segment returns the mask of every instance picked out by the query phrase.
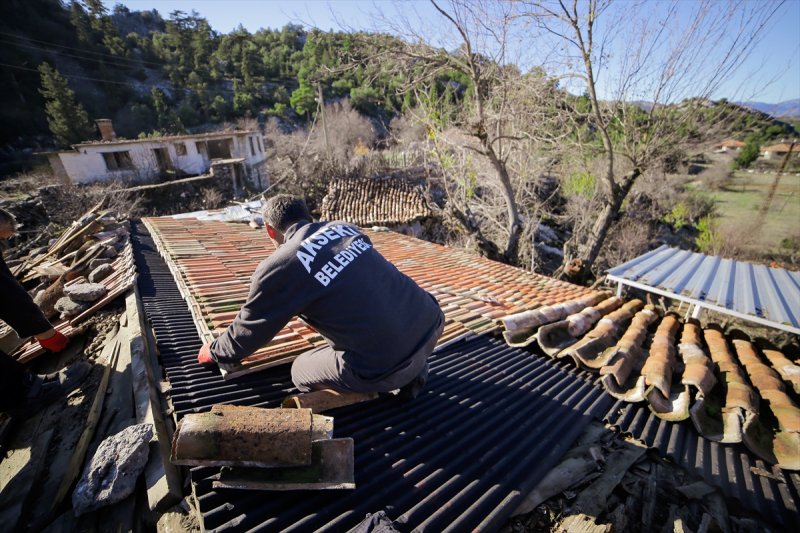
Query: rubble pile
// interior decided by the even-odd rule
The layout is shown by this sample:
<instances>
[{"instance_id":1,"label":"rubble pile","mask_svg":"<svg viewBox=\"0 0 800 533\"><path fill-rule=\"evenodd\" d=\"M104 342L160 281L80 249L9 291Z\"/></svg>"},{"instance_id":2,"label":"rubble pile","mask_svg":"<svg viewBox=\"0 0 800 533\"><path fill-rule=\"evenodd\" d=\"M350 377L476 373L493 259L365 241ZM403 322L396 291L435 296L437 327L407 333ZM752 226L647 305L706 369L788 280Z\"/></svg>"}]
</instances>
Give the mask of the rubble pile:
<instances>
[{"instance_id":1,"label":"rubble pile","mask_svg":"<svg viewBox=\"0 0 800 533\"><path fill-rule=\"evenodd\" d=\"M62 233L54 238L46 231L42 234L49 239L40 246L6 254L7 263L12 273L33 295L34 301L58 330L70 338L85 332L85 322L131 287L135 276L130 243L130 223L126 220L121 220L111 210L103 209L102 201L77 219ZM7 350L23 364L44 353L44 349L33 342L26 343L21 338L15 350ZM9 329L5 327L0 330L0 338L8 333ZM41 238L32 239L38 243Z\"/></svg>"}]
</instances>

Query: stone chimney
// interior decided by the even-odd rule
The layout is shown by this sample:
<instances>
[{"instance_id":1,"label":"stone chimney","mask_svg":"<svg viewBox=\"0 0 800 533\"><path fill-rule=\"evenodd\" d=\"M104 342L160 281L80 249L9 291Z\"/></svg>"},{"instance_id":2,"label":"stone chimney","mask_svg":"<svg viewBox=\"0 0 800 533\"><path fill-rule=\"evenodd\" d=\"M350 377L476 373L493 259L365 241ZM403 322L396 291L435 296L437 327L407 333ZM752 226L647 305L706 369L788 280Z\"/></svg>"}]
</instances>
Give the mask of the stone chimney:
<instances>
[{"instance_id":1,"label":"stone chimney","mask_svg":"<svg viewBox=\"0 0 800 533\"><path fill-rule=\"evenodd\" d=\"M113 129L112 119L95 119L96 124L100 131L102 140L105 141L112 141L116 140L116 135Z\"/></svg>"}]
</instances>

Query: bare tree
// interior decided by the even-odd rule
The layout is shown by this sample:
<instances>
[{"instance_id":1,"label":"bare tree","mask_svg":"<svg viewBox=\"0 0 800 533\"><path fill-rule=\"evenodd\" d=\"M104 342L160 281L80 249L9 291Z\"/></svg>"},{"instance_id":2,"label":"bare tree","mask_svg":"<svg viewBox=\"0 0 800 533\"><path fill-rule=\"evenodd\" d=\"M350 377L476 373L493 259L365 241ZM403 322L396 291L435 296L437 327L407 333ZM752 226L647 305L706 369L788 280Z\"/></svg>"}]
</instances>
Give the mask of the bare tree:
<instances>
[{"instance_id":1,"label":"bare tree","mask_svg":"<svg viewBox=\"0 0 800 533\"><path fill-rule=\"evenodd\" d=\"M610 0L536 0L516 2L516 14L532 30L530 39L552 44L550 50L560 63L547 65L548 72L566 81L572 92L584 93L589 105L582 107L580 98L565 99L565 106L577 133L576 137L584 158L599 157L604 167L598 176L599 209L588 231L578 231L565 246L564 266L578 258L585 273L595 262L631 188L639 176L687 141L687 125L697 120L709 99L743 62L758 41L781 2L719 2L711 0L659 2L625 2L614 5ZM605 95L601 98L598 81L605 80ZM542 46L530 46L530 51L543 50Z\"/></svg>"},{"instance_id":2,"label":"bare tree","mask_svg":"<svg viewBox=\"0 0 800 533\"><path fill-rule=\"evenodd\" d=\"M386 19L382 21L391 33L400 35L402 39L389 41L383 53L404 64L409 75L404 91L414 92L420 104L415 115L426 127L440 161L457 155L458 168L444 175L454 177L460 172L478 172L490 181L482 186L491 190L504 208L498 219L493 212L491 217L495 223L501 222L503 237L494 239L484 234L482 223L488 215L477 216L471 210L468 202L459 201L458 195L453 196L448 208L458 224L477 240L483 252L491 256L501 256L510 262L516 261L523 222L508 160L525 138L512 131L507 96L508 80L520 76L518 71L507 59L508 34L512 20L510 4L483 1L451 0L445 3L440 0L431 0L432 5L446 27L452 30L453 40L445 44L450 50L432 45L428 36L422 35L417 26L402 16L392 21ZM453 122L442 117L439 100L431 95L438 77L446 72L457 72L468 80L469 87L458 87L463 105ZM463 174L454 183L463 185L456 188L465 194ZM372 60L382 61L383 56Z\"/></svg>"}]
</instances>

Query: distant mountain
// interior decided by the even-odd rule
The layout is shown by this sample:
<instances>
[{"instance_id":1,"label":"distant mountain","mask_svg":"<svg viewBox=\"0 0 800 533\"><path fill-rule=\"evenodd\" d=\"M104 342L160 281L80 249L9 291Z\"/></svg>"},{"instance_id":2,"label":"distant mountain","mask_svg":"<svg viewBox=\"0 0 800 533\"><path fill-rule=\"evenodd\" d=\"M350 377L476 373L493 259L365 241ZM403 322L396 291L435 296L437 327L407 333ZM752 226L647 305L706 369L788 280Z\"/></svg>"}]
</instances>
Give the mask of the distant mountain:
<instances>
[{"instance_id":1,"label":"distant mountain","mask_svg":"<svg viewBox=\"0 0 800 533\"><path fill-rule=\"evenodd\" d=\"M800 98L773 104L760 102L741 102L738 104L770 115L777 118L800 118Z\"/></svg>"}]
</instances>

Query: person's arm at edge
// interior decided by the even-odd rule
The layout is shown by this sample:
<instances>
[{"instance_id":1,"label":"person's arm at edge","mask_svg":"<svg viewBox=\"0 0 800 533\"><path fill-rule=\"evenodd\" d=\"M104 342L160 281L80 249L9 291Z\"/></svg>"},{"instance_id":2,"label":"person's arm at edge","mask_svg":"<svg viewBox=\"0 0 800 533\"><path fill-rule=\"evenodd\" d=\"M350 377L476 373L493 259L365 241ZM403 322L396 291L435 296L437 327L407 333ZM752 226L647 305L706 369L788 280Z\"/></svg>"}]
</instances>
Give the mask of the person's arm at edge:
<instances>
[{"instance_id":1,"label":"person's arm at edge","mask_svg":"<svg viewBox=\"0 0 800 533\"><path fill-rule=\"evenodd\" d=\"M250 355L269 342L289 321L295 314L295 309L292 304L294 291L278 271L267 268L259 268L254 274L248 299L232 323L221 336L210 344L210 353L215 362L234 363Z\"/></svg>"},{"instance_id":2,"label":"person's arm at edge","mask_svg":"<svg viewBox=\"0 0 800 533\"><path fill-rule=\"evenodd\" d=\"M40 340L50 339L56 333L52 325L24 288L12 275L0 254L0 292L3 296L0 300L0 318L10 326L17 334L21 338L33 336Z\"/></svg>"}]
</instances>

